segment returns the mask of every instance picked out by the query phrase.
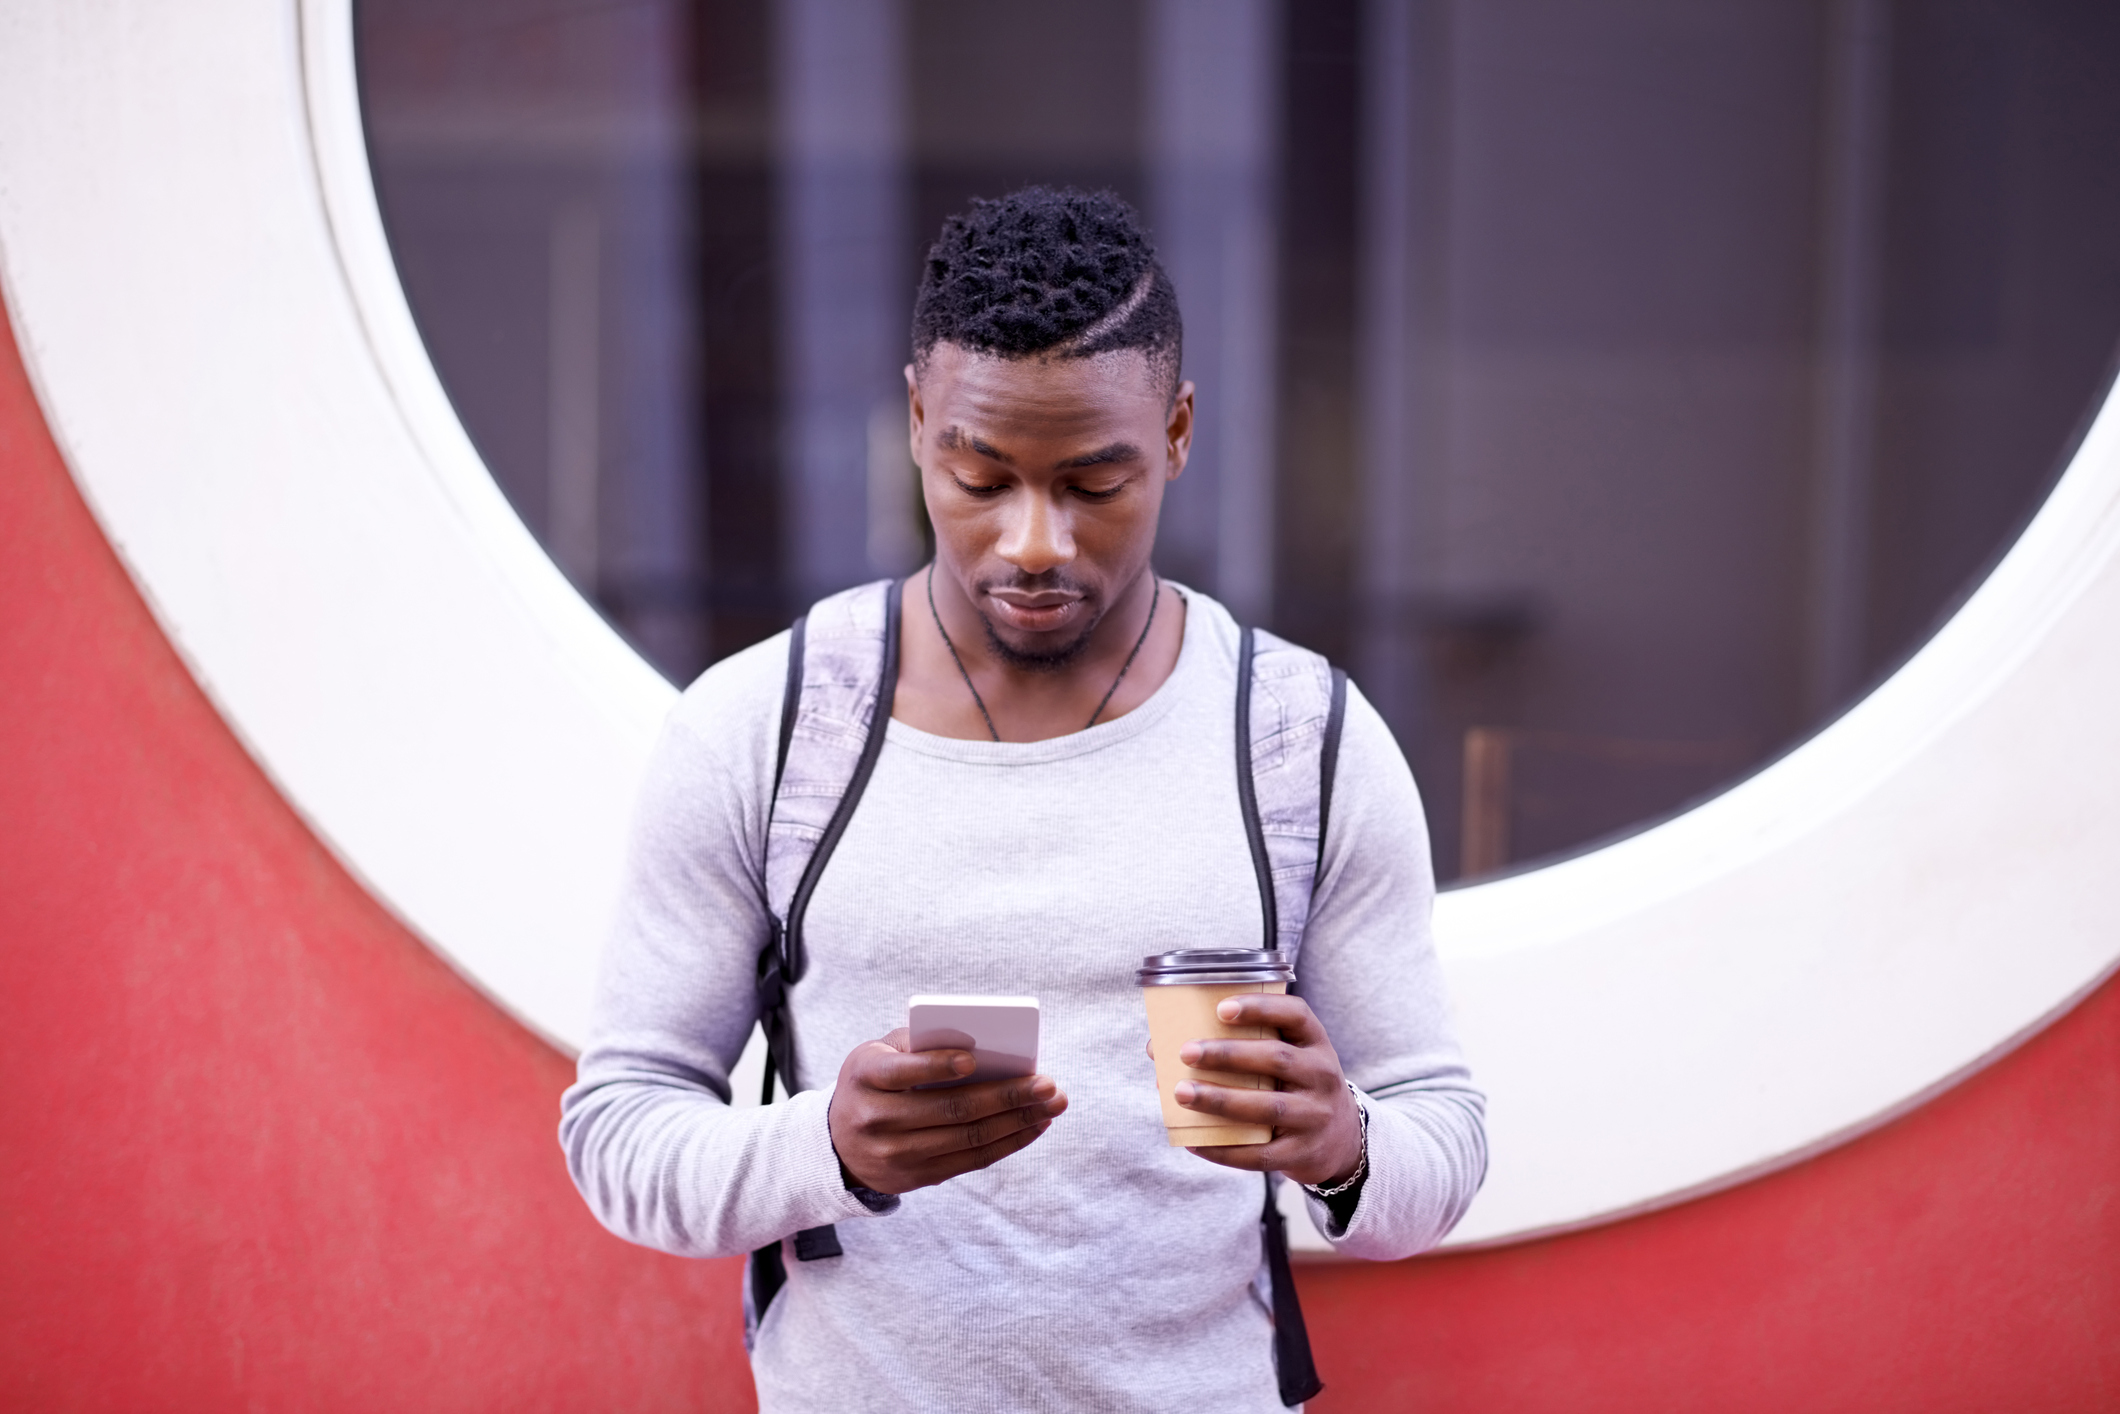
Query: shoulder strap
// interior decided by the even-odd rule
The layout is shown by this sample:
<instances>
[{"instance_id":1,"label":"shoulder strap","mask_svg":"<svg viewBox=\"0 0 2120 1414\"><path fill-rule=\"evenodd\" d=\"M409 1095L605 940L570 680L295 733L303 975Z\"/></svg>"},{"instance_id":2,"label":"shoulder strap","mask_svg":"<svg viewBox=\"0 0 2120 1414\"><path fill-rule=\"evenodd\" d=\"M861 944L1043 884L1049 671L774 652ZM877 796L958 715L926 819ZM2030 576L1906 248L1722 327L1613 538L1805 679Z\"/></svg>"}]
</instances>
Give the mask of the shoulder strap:
<instances>
[{"instance_id":1,"label":"shoulder strap","mask_svg":"<svg viewBox=\"0 0 2120 1414\"><path fill-rule=\"evenodd\" d=\"M786 1008L786 991L807 972L802 926L810 898L870 779L887 731L897 679L899 584L881 580L822 600L792 630L773 797L766 835L765 881L771 933L758 970L760 1014L769 1041L765 1101L776 1074L793 1088L796 1047Z\"/></svg>"},{"instance_id":2,"label":"shoulder strap","mask_svg":"<svg viewBox=\"0 0 2120 1414\"><path fill-rule=\"evenodd\" d=\"M1263 947L1270 950L1278 945L1278 912L1273 870L1264 838L1263 824L1256 796L1256 776L1252 715L1255 633L1249 625L1241 631L1237 675L1235 741L1238 797L1260 895L1263 924Z\"/></svg>"},{"instance_id":3,"label":"shoulder strap","mask_svg":"<svg viewBox=\"0 0 2120 1414\"><path fill-rule=\"evenodd\" d=\"M798 981L807 969L801 929L808 904L825 866L848 825L872 775L886 737L894 703L899 651L897 626L901 585L891 581L884 592L880 651L861 686L869 702L861 748L823 832L810 851L785 915L784 929L790 982ZM769 863L772 845L769 831Z\"/></svg>"},{"instance_id":4,"label":"shoulder strap","mask_svg":"<svg viewBox=\"0 0 2120 1414\"><path fill-rule=\"evenodd\" d=\"M1344 670L1334 666L1331 670L1330 704L1321 749L1319 773L1318 837L1313 879L1322 874L1333 789L1345 713L1348 678Z\"/></svg>"},{"instance_id":5,"label":"shoulder strap","mask_svg":"<svg viewBox=\"0 0 2120 1414\"><path fill-rule=\"evenodd\" d=\"M795 620L790 629L790 641L778 735L776 759L773 780L773 793L776 803L790 750L795 723L799 709L805 659L805 639L807 618L807 613Z\"/></svg>"},{"instance_id":6,"label":"shoulder strap","mask_svg":"<svg viewBox=\"0 0 2120 1414\"><path fill-rule=\"evenodd\" d=\"M866 787L888 730L897 679L899 582L869 584L825 599L792 625L766 842L765 872L770 936L757 964L757 999L767 1046L761 1103L772 1104L777 1076L795 1089L795 1043L786 992L807 971L801 925L811 896ZM747 1270L747 1342L787 1278L781 1242L753 1251ZM794 1233L795 1256L805 1262L842 1256L835 1227L828 1225Z\"/></svg>"},{"instance_id":7,"label":"shoulder strap","mask_svg":"<svg viewBox=\"0 0 2120 1414\"><path fill-rule=\"evenodd\" d=\"M1265 947L1282 949L1292 960L1299 954L1317 877L1324 868L1325 841L1346 702L1346 675L1320 656L1247 626L1240 633L1235 709L1237 792L1260 893ZM1285 1220L1276 1203L1273 1175L1266 1174L1261 1243L1270 1283L1278 1390L1284 1406L1296 1407L1322 1390L1291 1270Z\"/></svg>"},{"instance_id":8,"label":"shoulder strap","mask_svg":"<svg viewBox=\"0 0 2120 1414\"><path fill-rule=\"evenodd\" d=\"M1346 702L1346 675L1322 657L1263 631L1245 628L1240 636L1236 705L1237 789L1261 894L1265 947L1278 947L1294 959L1300 950L1317 878L1324 864L1324 848Z\"/></svg>"},{"instance_id":9,"label":"shoulder strap","mask_svg":"<svg viewBox=\"0 0 2120 1414\"><path fill-rule=\"evenodd\" d=\"M1284 1406L1292 1408L1320 1393L1325 1386L1317 1370L1292 1273L1284 1217L1277 1205L1273 1175L1265 1174L1265 1200L1262 1212L1263 1245L1270 1285L1278 1391Z\"/></svg>"},{"instance_id":10,"label":"shoulder strap","mask_svg":"<svg viewBox=\"0 0 2120 1414\"><path fill-rule=\"evenodd\" d=\"M869 781L888 729L897 676L899 583L880 581L827 597L793 625L766 842L765 879L771 932L758 964L758 1001L768 1052L761 1100L770 1104L776 1077L795 1088L796 1050L786 993L807 971L802 929L808 902Z\"/></svg>"}]
</instances>

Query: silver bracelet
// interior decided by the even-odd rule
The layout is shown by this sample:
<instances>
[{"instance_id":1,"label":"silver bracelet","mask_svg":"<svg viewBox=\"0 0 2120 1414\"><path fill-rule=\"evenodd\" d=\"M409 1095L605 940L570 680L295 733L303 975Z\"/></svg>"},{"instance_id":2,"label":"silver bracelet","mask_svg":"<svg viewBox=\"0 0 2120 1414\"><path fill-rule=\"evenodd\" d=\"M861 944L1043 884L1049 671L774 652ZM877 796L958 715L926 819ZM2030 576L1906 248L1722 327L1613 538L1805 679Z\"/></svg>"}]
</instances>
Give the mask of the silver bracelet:
<instances>
[{"instance_id":1,"label":"silver bracelet","mask_svg":"<svg viewBox=\"0 0 2120 1414\"><path fill-rule=\"evenodd\" d=\"M1357 1105L1361 1134L1361 1146L1357 1164L1352 1174L1340 1183L1323 1188L1307 1184L1301 1186L1313 1196L1322 1200L1341 1195L1360 1184L1366 1176L1368 1157L1368 1138L1369 1116L1366 1106L1362 1102L1360 1093L1351 1082L1345 1082Z\"/></svg>"}]
</instances>

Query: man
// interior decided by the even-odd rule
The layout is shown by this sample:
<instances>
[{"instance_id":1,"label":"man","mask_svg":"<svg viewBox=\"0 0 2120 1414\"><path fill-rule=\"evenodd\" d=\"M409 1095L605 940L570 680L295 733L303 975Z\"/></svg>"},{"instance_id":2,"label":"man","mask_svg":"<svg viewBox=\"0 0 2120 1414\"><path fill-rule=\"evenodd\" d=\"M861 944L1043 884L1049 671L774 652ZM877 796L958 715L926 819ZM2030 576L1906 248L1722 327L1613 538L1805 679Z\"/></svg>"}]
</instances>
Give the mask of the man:
<instances>
[{"instance_id":1,"label":"man","mask_svg":"<svg viewBox=\"0 0 2120 1414\"><path fill-rule=\"evenodd\" d=\"M935 561L904 584L892 715L872 776L807 905L807 972L789 994L799 1061L786 1103L733 1110L728 1075L755 1021L754 966L770 935L764 860L789 644L785 634L716 665L683 695L652 763L591 1039L560 1132L575 1181L600 1219L621 1236L681 1255L736 1255L835 1223L844 1254L795 1263L754 1333L753 1363L762 1410L1279 1410L1269 1317L1259 1284L1261 1169L1313 1187L1311 1214L1342 1253L1389 1260L1432 1246L1460 1217L1484 1175L1483 1105L1452 1039L1428 926L1433 891L1423 818L1410 773L1374 709L1350 692L1317 885L1298 963L1300 995L1225 1002L1225 1019L1275 1028L1283 1039L1188 1045L1186 1062L1274 1077L1277 1090L1180 1087L1190 1109L1274 1126L1270 1144L1186 1150L1166 1146L1134 969L1145 955L1191 946L1256 946L1264 917L1231 762L1238 628L1213 600L1158 578L1149 565L1164 487L1184 469L1193 428L1194 386L1181 380L1178 303L1131 211L1115 197L1031 188L949 221L926 262L907 373L912 445L936 539ZM964 1052L905 1050L905 999L921 992L1036 995L1044 1012L1039 1077L917 1090L970 1069Z\"/></svg>"}]
</instances>

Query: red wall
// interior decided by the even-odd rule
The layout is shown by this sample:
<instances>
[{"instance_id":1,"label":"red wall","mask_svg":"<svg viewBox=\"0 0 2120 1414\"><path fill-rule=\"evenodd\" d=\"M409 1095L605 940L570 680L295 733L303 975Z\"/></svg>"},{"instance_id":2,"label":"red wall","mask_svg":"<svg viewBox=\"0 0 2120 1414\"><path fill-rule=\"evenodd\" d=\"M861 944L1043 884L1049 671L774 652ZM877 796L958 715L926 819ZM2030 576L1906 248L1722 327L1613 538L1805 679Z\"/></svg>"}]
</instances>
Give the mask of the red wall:
<instances>
[{"instance_id":1,"label":"red wall","mask_svg":"<svg viewBox=\"0 0 2120 1414\"><path fill-rule=\"evenodd\" d=\"M1311 1406L1317 1414L1386 1409L1647 1414L1657 1411L1980 1414L2120 1410L2120 982L2110 982L2017 1052L1887 1128L1781 1173L1667 1211L1561 1238L1386 1267L1343 1264L1306 1270L1305 1301L1328 1391Z\"/></svg>"},{"instance_id":2,"label":"red wall","mask_svg":"<svg viewBox=\"0 0 2120 1414\"><path fill-rule=\"evenodd\" d=\"M748 1410L735 1263L691 1263L628 1246L602 1232L572 1191L555 1140L558 1097L572 1066L485 1001L392 919L329 857L241 750L161 636L68 479L28 390L13 343L0 337L0 1066L9 1083L0 1143L0 1405L7 1410Z\"/></svg>"},{"instance_id":3,"label":"red wall","mask_svg":"<svg viewBox=\"0 0 2120 1414\"><path fill-rule=\"evenodd\" d=\"M595 1227L569 1187L552 1134L568 1063L501 1015L392 920L331 860L236 744L160 635L67 478L10 342L0 336L0 1072L10 1080L0 1162L0 1408L42 1410L747 1410L734 1263L687 1263L628 1247ZM2120 1408L2120 988L2111 985L2007 1061L1889 1128L1796 1169L1672 1211L1558 1240L1387 1267L1306 1266L1304 1288L1328 1388L1315 1410L2084 1410Z\"/></svg>"}]
</instances>

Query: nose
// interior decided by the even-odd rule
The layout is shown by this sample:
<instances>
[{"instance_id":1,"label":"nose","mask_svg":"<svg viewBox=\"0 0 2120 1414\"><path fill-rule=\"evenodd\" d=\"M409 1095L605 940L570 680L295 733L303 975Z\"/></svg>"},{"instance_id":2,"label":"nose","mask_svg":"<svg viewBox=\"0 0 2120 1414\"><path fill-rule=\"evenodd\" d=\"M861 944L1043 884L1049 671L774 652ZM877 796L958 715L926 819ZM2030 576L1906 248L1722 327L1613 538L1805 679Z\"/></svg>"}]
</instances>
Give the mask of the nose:
<instances>
[{"instance_id":1,"label":"nose","mask_svg":"<svg viewBox=\"0 0 2120 1414\"><path fill-rule=\"evenodd\" d=\"M1077 554L1070 520L1065 507L1048 494L1034 493L1010 498L1006 524L995 552L1026 576L1038 576L1071 563Z\"/></svg>"}]
</instances>

